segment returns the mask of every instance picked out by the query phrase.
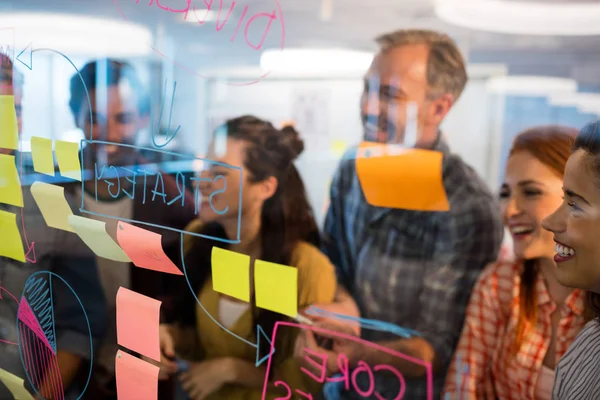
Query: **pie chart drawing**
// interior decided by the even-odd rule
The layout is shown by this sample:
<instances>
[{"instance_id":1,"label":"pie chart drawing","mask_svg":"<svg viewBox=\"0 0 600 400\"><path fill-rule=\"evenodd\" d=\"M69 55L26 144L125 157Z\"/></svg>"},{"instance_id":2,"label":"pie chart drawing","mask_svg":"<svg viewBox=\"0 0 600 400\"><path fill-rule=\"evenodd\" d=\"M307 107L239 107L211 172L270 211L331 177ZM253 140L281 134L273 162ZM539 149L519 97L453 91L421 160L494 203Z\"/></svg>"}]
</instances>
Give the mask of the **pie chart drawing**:
<instances>
[{"instance_id":1,"label":"pie chart drawing","mask_svg":"<svg viewBox=\"0 0 600 400\"><path fill-rule=\"evenodd\" d=\"M18 334L19 349L22 363L27 379L36 392L43 397L40 391L43 386L45 395L54 400L64 400L65 396L61 373L58 366L54 314L54 304L57 290L61 291L61 297L73 296L81 308L82 319L87 325L90 341L90 357L92 357L92 336L88 318L80 299L69 284L57 274L47 271L33 273L27 280L19 304L16 323ZM83 397L91 376L91 361L87 383L79 398Z\"/></svg>"}]
</instances>

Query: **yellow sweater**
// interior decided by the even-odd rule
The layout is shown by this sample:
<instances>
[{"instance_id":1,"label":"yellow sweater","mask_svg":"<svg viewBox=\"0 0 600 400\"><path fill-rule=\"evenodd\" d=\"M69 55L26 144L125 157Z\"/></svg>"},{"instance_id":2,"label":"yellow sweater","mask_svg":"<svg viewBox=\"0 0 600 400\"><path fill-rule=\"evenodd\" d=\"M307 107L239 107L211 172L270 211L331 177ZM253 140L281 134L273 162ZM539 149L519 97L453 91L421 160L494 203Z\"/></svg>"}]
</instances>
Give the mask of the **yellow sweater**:
<instances>
[{"instance_id":1,"label":"yellow sweater","mask_svg":"<svg viewBox=\"0 0 600 400\"><path fill-rule=\"evenodd\" d=\"M235 357L254 363L256 359L256 349L222 330L198 305L196 309L197 328L195 332L186 331L178 327L173 327L172 331L176 344L178 355L182 358L194 361L206 360L227 357ZM327 257L311 244L300 242L293 251L290 264L298 269L298 304L299 310L314 304L324 304L333 302L336 287L335 269ZM321 387L300 371L300 366L293 356L294 345L300 329L281 325L277 330L276 349L271 366L271 376L276 375L278 379L285 381L292 389L297 388L307 392L318 393ZM233 400L258 400L262 398L262 390L229 385L209 396L208 400L224 399ZM252 315L252 308L248 308L230 329L235 334L253 343L256 343L256 333ZM218 316L219 294L212 289L212 283L209 278L197 296L207 311L214 317ZM266 398L271 399L281 396L281 392L276 393L268 393ZM184 243L185 247L189 248L189 243Z\"/></svg>"}]
</instances>

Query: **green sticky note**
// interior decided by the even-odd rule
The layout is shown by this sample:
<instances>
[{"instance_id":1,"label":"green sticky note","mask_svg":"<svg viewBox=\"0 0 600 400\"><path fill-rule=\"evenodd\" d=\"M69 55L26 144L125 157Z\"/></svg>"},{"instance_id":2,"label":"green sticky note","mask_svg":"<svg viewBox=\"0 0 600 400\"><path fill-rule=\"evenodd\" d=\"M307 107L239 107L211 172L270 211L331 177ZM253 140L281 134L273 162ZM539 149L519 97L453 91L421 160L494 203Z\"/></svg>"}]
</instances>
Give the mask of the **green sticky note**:
<instances>
[{"instance_id":1,"label":"green sticky note","mask_svg":"<svg viewBox=\"0 0 600 400\"><path fill-rule=\"evenodd\" d=\"M250 256L216 247L213 247L211 256L212 280L213 290L244 301L250 302Z\"/></svg>"},{"instance_id":2,"label":"green sticky note","mask_svg":"<svg viewBox=\"0 0 600 400\"><path fill-rule=\"evenodd\" d=\"M8 204L20 207L23 207L23 200L20 179L18 173L14 156L10 155L0 154L0 203Z\"/></svg>"},{"instance_id":3,"label":"green sticky note","mask_svg":"<svg viewBox=\"0 0 600 400\"><path fill-rule=\"evenodd\" d=\"M0 256L7 257L21 262L25 262L25 256L23 244L17 224L17 216L15 213L11 213L0 210L0 231L2 240L0 240Z\"/></svg>"},{"instance_id":4,"label":"green sticky note","mask_svg":"<svg viewBox=\"0 0 600 400\"><path fill-rule=\"evenodd\" d=\"M14 95L0 95L0 148L16 150L18 149L18 126L14 100Z\"/></svg>"},{"instance_id":5,"label":"green sticky note","mask_svg":"<svg viewBox=\"0 0 600 400\"><path fill-rule=\"evenodd\" d=\"M34 170L37 172L48 175L53 176L55 175L54 162L52 150L52 140L50 139L38 137L31 137L31 149L34 166Z\"/></svg>"},{"instance_id":6,"label":"green sticky note","mask_svg":"<svg viewBox=\"0 0 600 400\"><path fill-rule=\"evenodd\" d=\"M298 272L296 268L280 264L273 263L261 260L256 260L254 266L254 282L256 302L257 307L280 313L292 317L296 317L298 313L298 299L297 290Z\"/></svg>"},{"instance_id":7,"label":"green sticky note","mask_svg":"<svg viewBox=\"0 0 600 400\"><path fill-rule=\"evenodd\" d=\"M73 215L70 207L64 195L64 187L54 185L38 181L31 185L31 193L47 225L50 227L63 230L74 233L75 231L69 223L69 216Z\"/></svg>"},{"instance_id":8,"label":"green sticky note","mask_svg":"<svg viewBox=\"0 0 600 400\"><path fill-rule=\"evenodd\" d=\"M55 143L55 150L61 175L81 182L81 169L79 155L79 143L57 140Z\"/></svg>"}]
</instances>

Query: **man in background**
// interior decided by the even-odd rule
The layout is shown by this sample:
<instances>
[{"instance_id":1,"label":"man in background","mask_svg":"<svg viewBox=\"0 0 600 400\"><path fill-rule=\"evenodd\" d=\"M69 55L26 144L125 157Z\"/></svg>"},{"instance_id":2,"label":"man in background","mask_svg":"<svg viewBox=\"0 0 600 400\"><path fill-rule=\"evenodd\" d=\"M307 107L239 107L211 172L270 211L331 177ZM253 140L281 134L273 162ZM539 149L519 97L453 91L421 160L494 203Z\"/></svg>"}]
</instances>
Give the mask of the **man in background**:
<instances>
[{"instance_id":1,"label":"man in background","mask_svg":"<svg viewBox=\"0 0 600 400\"><path fill-rule=\"evenodd\" d=\"M365 78L361 106L365 140L386 143L398 143L443 153L443 183L450 206L449 212L428 212L376 207L367 203L356 174L355 157L347 153L336 172L331 188L330 204L325 223L325 250L337 269L339 285L335 310L347 314L357 314L352 298L358 306L361 317L387 322L418 331L421 335L403 339L386 332L364 329L361 334L364 339L432 364L433 372L434 399L440 398L447 369L462 329L465 311L474 282L486 264L495 260L502 241L503 229L498 205L482 180L457 156L451 153L439 130L440 125L464 89L467 79L465 63L454 42L447 35L425 30L399 30L377 38L380 47ZM407 380L403 399L425 399L428 388L425 368L347 340L336 340L328 361L330 374L338 371L337 354L346 354L352 369L361 360L372 366L387 364L396 368ZM391 372L375 372L375 391L385 398L397 398L403 384ZM327 352L318 348L312 333L305 329L299 342L316 351ZM368 373L358 373L357 385L365 391L369 391ZM364 398L353 391L342 398ZM352 333L340 324L330 328ZM415 196L410 190L397 196Z\"/></svg>"},{"instance_id":2,"label":"man in background","mask_svg":"<svg viewBox=\"0 0 600 400\"><path fill-rule=\"evenodd\" d=\"M82 198L87 217L106 222L107 230L116 240L116 221L141 221L155 226L138 225L141 228L161 234L163 249L172 260L177 260L179 253L179 233L156 226L183 230L196 215L192 195L172 176L164 172L144 173L151 170L151 160L144 157L135 145L140 131L148 125L150 117L149 102L144 86L134 68L129 63L108 59L90 61L70 80L70 99L69 104L76 126L84 132L85 138L105 142L88 144L83 150L83 168L90 172L90 179L86 180L83 186L78 182L66 186L81 205ZM171 297L169 293L174 281L183 277L135 267L132 263L124 263L98 257L100 276L108 303L109 321L107 337L101 349L96 370L95 392L103 399L116 398L114 367L117 348L116 329L116 295L119 287L125 287L163 302L160 310L165 312L169 310ZM105 176L115 170L120 174L119 178ZM161 191L162 187L166 196L154 195L153 190ZM179 200L170 205L169 201L179 196Z\"/></svg>"},{"instance_id":3,"label":"man in background","mask_svg":"<svg viewBox=\"0 0 600 400\"><path fill-rule=\"evenodd\" d=\"M32 250L28 251L27 243L22 243L30 261L25 263L6 257L0 257L0 358L0 367L24 380L27 389L39 398L55 399L57 391L64 390L64 399L77 399L83 391L89 372L85 365L104 336L107 317L103 292L99 282L94 253L75 234L47 227L28 186L22 188L24 208L0 203L0 211L15 214L23 236L26 230L29 243L35 243ZM45 376L41 379L37 374L41 365L36 363L26 351L28 340L19 334L15 323L22 294L32 294L25 287L32 288L33 279L46 289L52 300L52 322L54 329L53 335L56 346L56 357L62 388L58 388L47 363ZM19 135L22 127L21 119L23 90L23 76L13 67L12 60L4 54L0 54L0 95L14 96ZM19 169L21 154L12 150L0 149L1 156L14 155ZM0 399L14 398L7 388L0 383ZM78 207L70 196L65 195L67 202L76 216ZM58 278L51 278L47 271L56 274L69 284L75 294ZM26 374L20 352L24 362L37 364ZM8 240L5 232L0 232L1 240ZM38 307L33 307L36 317L40 318ZM81 380L77 378L80 373L86 376ZM21 225L21 214L25 220ZM25 175L34 171L24 171Z\"/></svg>"}]
</instances>

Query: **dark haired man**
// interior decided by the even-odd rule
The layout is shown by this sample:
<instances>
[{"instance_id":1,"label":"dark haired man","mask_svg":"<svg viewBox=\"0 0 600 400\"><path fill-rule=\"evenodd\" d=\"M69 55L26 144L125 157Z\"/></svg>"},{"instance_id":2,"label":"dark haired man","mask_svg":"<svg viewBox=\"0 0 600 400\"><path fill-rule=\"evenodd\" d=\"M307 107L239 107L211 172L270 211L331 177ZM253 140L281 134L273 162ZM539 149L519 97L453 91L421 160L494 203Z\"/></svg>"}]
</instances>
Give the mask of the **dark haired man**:
<instances>
[{"instance_id":1,"label":"dark haired man","mask_svg":"<svg viewBox=\"0 0 600 400\"><path fill-rule=\"evenodd\" d=\"M69 189L89 213L84 216L106 221L109 234L116 233L116 221L139 221L159 226L183 230L196 215L192 196L175 177L149 169L149 161L134 147L120 145L135 145L138 134L149 122L149 102L142 83L135 69L128 63L107 59L89 62L71 78L69 105L77 127L83 131L87 140L91 131L93 140L109 143L88 143L83 150L84 168L90 172L90 178L84 182L83 189L81 183L69 184ZM161 310L166 311L169 306L167 287L171 287L171 279L182 278L98 257L98 262L101 279L109 309L109 330L105 344L100 350L99 361L104 373L98 373L100 387L110 392L114 390L114 360L117 349L116 334L116 294L120 286L126 287L150 297L163 301ZM169 256L175 259L179 234L173 231L145 225L137 226L161 234L163 247L168 252L171 248L175 253Z\"/></svg>"}]
</instances>

